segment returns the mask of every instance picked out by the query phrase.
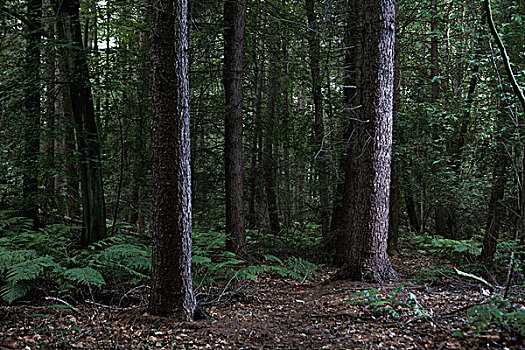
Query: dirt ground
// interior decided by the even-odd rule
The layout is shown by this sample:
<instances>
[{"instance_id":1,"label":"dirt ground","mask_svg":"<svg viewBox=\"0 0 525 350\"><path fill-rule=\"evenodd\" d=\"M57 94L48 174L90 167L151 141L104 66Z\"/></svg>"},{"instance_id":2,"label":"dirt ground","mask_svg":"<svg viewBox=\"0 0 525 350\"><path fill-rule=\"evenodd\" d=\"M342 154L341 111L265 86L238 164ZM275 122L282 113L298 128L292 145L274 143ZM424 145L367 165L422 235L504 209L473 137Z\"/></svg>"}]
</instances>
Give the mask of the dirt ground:
<instances>
[{"instance_id":1,"label":"dirt ground","mask_svg":"<svg viewBox=\"0 0 525 350\"><path fill-rule=\"evenodd\" d=\"M267 275L233 289L218 290L216 295L199 295L212 318L188 323L168 318L155 318L147 314L141 303L124 308L93 303L74 304L66 299L46 299L38 305L0 305L0 349L216 349L483 349L488 348L525 349L523 339L495 326L476 335L466 316L468 308L487 302L497 292L487 290L480 285L451 276L442 275L442 281L423 281L403 284L397 283L376 285L347 281L325 282L336 270L324 268L314 282L293 280ZM393 262L398 273L405 279L411 279L431 263L425 257L411 258L399 255ZM137 289L134 301L144 298L146 291ZM514 301L524 307L523 299ZM370 292L371 288L377 288L376 293Z\"/></svg>"}]
</instances>

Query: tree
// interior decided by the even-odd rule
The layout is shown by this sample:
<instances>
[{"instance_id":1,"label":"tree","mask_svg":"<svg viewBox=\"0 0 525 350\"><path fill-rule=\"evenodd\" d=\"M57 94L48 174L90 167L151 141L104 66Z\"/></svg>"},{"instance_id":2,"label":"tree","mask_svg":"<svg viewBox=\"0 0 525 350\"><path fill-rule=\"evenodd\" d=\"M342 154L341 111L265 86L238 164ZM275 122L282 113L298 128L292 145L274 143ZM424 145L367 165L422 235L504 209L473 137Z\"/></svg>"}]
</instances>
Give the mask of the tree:
<instances>
[{"instance_id":1,"label":"tree","mask_svg":"<svg viewBox=\"0 0 525 350\"><path fill-rule=\"evenodd\" d=\"M38 163L40 148L40 100L41 96L40 79L40 48L42 32L41 19L42 0L27 0L27 13L28 17L27 21L26 42L26 80L25 99L24 103L25 109L25 114L24 133L25 139L24 160L26 164L26 168L23 174L23 197L24 199L23 210L25 216L33 220L35 226L40 226L39 213L38 178L39 172Z\"/></svg>"},{"instance_id":2,"label":"tree","mask_svg":"<svg viewBox=\"0 0 525 350\"><path fill-rule=\"evenodd\" d=\"M151 47L153 115L152 135L153 149L153 216L152 287L149 305L150 312L155 315L173 316L193 320L196 304L192 286L191 263L191 231L192 227L191 208L190 132L189 127L189 85L187 7L187 0L154 0L153 7L151 33Z\"/></svg>"},{"instance_id":3,"label":"tree","mask_svg":"<svg viewBox=\"0 0 525 350\"><path fill-rule=\"evenodd\" d=\"M82 196L83 220L83 226L81 238L81 243L86 244L95 242L106 237L106 215L102 175L102 165L100 151L99 136L96 123L86 54L83 44L80 21L80 0L53 0L52 4L54 8L56 16L58 38L61 43L59 53L69 91L74 120L77 149L79 156L80 179Z\"/></svg>"},{"instance_id":4,"label":"tree","mask_svg":"<svg viewBox=\"0 0 525 350\"><path fill-rule=\"evenodd\" d=\"M333 239L325 244L327 253L335 252L334 262L339 265L345 263L350 243L350 233L355 192L356 169L352 161L352 149L356 143L354 131L359 124L362 100L361 79L362 75L363 49L362 43L363 13L363 7L360 0L347 0L348 16L345 31L344 49L345 55L343 85L343 94L345 111L348 115L343 124L343 151L340 158L340 162L344 175L344 181L338 184L334 201L331 228Z\"/></svg>"},{"instance_id":5,"label":"tree","mask_svg":"<svg viewBox=\"0 0 525 350\"><path fill-rule=\"evenodd\" d=\"M225 137L224 154L226 195L225 193L227 249L236 253L241 254L245 252L246 241L243 184L242 129L243 90L242 83L244 35L246 8L246 0L227 0L224 4L224 19L225 23L224 34L224 51L223 84L226 103L225 118Z\"/></svg>"},{"instance_id":6,"label":"tree","mask_svg":"<svg viewBox=\"0 0 525 350\"><path fill-rule=\"evenodd\" d=\"M309 50L309 59L312 87L311 92L314 104L314 121L313 126L316 142L316 170L319 184L318 188L320 201L321 223L324 240L327 240L330 228L329 197L329 187L327 170L328 164L325 159L324 149L325 136L323 114L323 101L321 85L320 64L320 47L319 30L315 11L314 0L305 0L305 4L308 22L308 30L307 35Z\"/></svg>"},{"instance_id":7,"label":"tree","mask_svg":"<svg viewBox=\"0 0 525 350\"><path fill-rule=\"evenodd\" d=\"M389 209L390 173L392 146L392 129L395 23L395 0L375 0L364 3L362 40L363 54L367 59L363 61L361 82L362 96L362 105L359 122L355 128L357 143L350 151L351 162L355 167L355 199L353 203L352 219L350 225L350 245L347 261L342 273L352 279L370 281L381 281L398 277L391 265L387 252Z\"/></svg>"}]
</instances>

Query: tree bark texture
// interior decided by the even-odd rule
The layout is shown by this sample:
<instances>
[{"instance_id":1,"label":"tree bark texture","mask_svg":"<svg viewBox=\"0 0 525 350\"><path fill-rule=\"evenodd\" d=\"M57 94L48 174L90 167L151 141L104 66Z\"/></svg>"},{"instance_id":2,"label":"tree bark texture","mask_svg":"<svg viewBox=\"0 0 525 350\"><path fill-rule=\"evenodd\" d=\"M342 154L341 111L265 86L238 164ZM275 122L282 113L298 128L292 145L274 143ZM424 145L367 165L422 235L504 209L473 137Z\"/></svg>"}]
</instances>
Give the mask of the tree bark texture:
<instances>
[{"instance_id":1,"label":"tree bark texture","mask_svg":"<svg viewBox=\"0 0 525 350\"><path fill-rule=\"evenodd\" d=\"M390 201L389 224L388 247L389 254L392 255L396 253L398 249L398 242L400 222L400 186L399 175L400 159L392 152ZM400 80L401 70L400 65L399 42L398 8L396 4L396 17L395 26L396 34L394 46L394 67L393 90L393 126L395 125L394 121L399 117L400 104L401 100L400 87ZM396 147L400 147L402 138L400 134L403 130L396 130L396 137L394 143Z\"/></svg>"},{"instance_id":2,"label":"tree bark texture","mask_svg":"<svg viewBox=\"0 0 525 350\"><path fill-rule=\"evenodd\" d=\"M360 0L348 0L347 4L349 9L348 14L347 27L345 31L345 69L343 83L343 96L348 119L343 124L343 151L339 161L345 179L338 184L334 198L334 204L331 225L331 237L325 244L325 251L329 254L333 254L333 262L340 266L345 263L350 241L350 229L355 192L356 168L352 161L351 150L355 145L357 139L354 131L359 122L362 98L361 84L363 55L362 38L361 33L363 29L362 14L363 7Z\"/></svg>"},{"instance_id":3,"label":"tree bark texture","mask_svg":"<svg viewBox=\"0 0 525 350\"><path fill-rule=\"evenodd\" d=\"M62 43L59 51L64 69L64 73L69 90L74 121L80 167L80 179L82 195L83 219L83 228L80 243L87 244L95 242L106 237L106 215L102 176L102 168L99 139L95 118L86 54L83 45L79 15L80 0L53 0L57 23L58 37Z\"/></svg>"},{"instance_id":4,"label":"tree bark texture","mask_svg":"<svg viewBox=\"0 0 525 350\"><path fill-rule=\"evenodd\" d=\"M187 24L187 0L155 0L153 4L151 44L153 115L152 139L153 145L153 220L152 287L149 306L150 312L155 315L170 316L193 320L196 304L192 286L191 263L191 180L190 157L189 104L188 29Z\"/></svg>"},{"instance_id":5,"label":"tree bark texture","mask_svg":"<svg viewBox=\"0 0 525 350\"><path fill-rule=\"evenodd\" d=\"M372 0L363 4L363 58L362 88L362 106L361 121L357 127L358 147L352 147L351 156L356 166L356 197L354 202L350 230L351 243L345 272L352 280L381 281L398 277L391 265L387 251L388 226L389 216L390 173L392 144L392 129L395 24L395 0Z\"/></svg>"},{"instance_id":6,"label":"tree bark texture","mask_svg":"<svg viewBox=\"0 0 525 350\"><path fill-rule=\"evenodd\" d=\"M244 212L242 139L243 129L243 88L242 84L244 41L245 20L246 12L246 0L226 0L224 4L224 19L225 23L224 36L224 53L223 82L226 102L225 115L225 143L224 147L225 171L225 181L226 233L227 237L226 246L227 250L240 254L244 253L246 246L245 217Z\"/></svg>"},{"instance_id":7,"label":"tree bark texture","mask_svg":"<svg viewBox=\"0 0 525 350\"><path fill-rule=\"evenodd\" d=\"M328 165L326 161L324 146L325 137L323 111L323 101L321 85L320 62L320 41L318 23L315 12L314 0L305 0L308 23L307 36L309 51L309 56L310 70L312 86L311 91L314 104L314 121L313 126L316 142L316 155L315 170L317 174L320 203L321 224L323 237L324 241L328 240L330 228L329 197L329 186Z\"/></svg>"}]
</instances>

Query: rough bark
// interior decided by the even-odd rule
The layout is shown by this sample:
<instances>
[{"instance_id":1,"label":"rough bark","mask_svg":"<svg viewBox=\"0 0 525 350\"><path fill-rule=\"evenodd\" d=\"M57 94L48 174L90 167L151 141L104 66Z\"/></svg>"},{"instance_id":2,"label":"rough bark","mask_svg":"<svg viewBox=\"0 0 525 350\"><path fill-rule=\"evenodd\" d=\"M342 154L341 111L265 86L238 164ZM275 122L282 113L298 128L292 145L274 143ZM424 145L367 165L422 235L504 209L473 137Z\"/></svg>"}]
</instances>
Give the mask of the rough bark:
<instances>
[{"instance_id":1,"label":"rough bark","mask_svg":"<svg viewBox=\"0 0 525 350\"><path fill-rule=\"evenodd\" d=\"M387 251L390 183L390 173L392 142L392 124L395 26L395 2L391 0L374 0L363 4L363 58L363 72L361 81L362 97L362 121L357 127L358 146L351 149L353 161L357 166L356 177L356 197L353 207L351 229L351 245L348 256L347 264L343 269L345 275L352 279L368 281L382 281L398 277L391 265Z\"/></svg>"},{"instance_id":2,"label":"rough bark","mask_svg":"<svg viewBox=\"0 0 525 350\"><path fill-rule=\"evenodd\" d=\"M242 84L243 68L244 38L246 7L246 0L232 0L224 2L224 20L225 24L224 33L224 54L223 81L226 105L225 106L225 143L224 147L225 183L226 234L227 236L226 249L239 254L244 254L246 247L246 240L244 208L242 138L243 134L243 88Z\"/></svg>"},{"instance_id":3,"label":"rough bark","mask_svg":"<svg viewBox=\"0 0 525 350\"><path fill-rule=\"evenodd\" d=\"M151 42L153 117L152 137L153 151L153 218L152 287L149 305L150 312L155 315L170 316L193 320L196 304L192 286L191 263L191 190L189 108L189 80L187 22L187 0L155 0L153 4Z\"/></svg>"},{"instance_id":4,"label":"rough bark","mask_svg":"<svg viewBox=\"0 0 525 350\"><path fill-rule=\"evenodd\" d=\"M347 5L349 9L348 13L347 26L345 33L345 69L343 83L343 95L347 117L343 125L343 150L339 162L344 178L342 182L338 183L334 197L334 204L331 225L331 236L329 240L325 242L325 250L328 254L333 255L332 261L340 266L345 262L350 240L351 213L355 194L355 167L353 163L350 150L355 146L357 140L354 131L359 122L361 110L361 81L363 57L361 32L363 28L361 0L348 0Z\"/></svg>"},{"instance_id":5,"label":"rough bark","mask_svg":"<svg viewBox=\"0 0 525 350\"><path fill-rule=\"evenodd\" d=\"M79 15L80 0L52 0L56 16L58 37L62 44L59 51L64 69L64 73L69 90L74 121L79 160L83 215L83 227L81 237L81 244L87 244L95 242L106 237L106 215L104 195L102 180L102 168L97 128L96 124L86 54L83 45Z\"/></svg>"},{"instance_id":6,"label":"rough bark","mask_svg":"<svg viewBox=\"0 0 525 350\"><path fill-rule=\"evenodd\" d=\"M315 165L315 170L317 174L320 203L321 225L324 242L329 239L330 224L329 201L329 190L328 165L324 154L326 145L324 145L325 137L323 111L323 102L321 85L320 64L320 41L318 23L315 11L314 0L305 0L305 4L308 22L307 34L307 38L309 50L309 61L312 87L311 92L314 104L314 120L313 127L315 136L316 156Z\"/></svg>"}]
</instances>

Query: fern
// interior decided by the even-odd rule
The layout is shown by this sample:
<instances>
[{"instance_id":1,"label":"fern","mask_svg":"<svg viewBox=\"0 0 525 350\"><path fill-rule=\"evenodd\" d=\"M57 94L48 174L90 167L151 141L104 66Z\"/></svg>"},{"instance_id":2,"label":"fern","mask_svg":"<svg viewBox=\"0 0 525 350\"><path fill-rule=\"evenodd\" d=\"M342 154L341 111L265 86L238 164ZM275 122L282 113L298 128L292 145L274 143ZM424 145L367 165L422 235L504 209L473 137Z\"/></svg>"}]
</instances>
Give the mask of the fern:
<instances>
[{"instance_id":1,"label":"fern","mask_svg":"<svg viewBox=\"0 0 525 350\"><path fill-rule=\"evenodd\" d=\"M1 290L1 297L8 302L11 303L15 300L26 295L29 290L33 288L35 281L43 275L46 268L50 268L53 270L60 271L60 266L56 263L55 263L51 257L47 256L43 257L37 257L22 261L7 268L6 279L6 283Z\"/></svg>"},{"instance_id":2,"label":"fern","mask_svg":"<svg viewBox=\"0 0 525 350\"><path fill-rule=\"evenodd\" d=\"M103 277L100 272L90 267L86 267L82 268L74 268L65 270L63 274L65 278L69 280L74 282L78 282L85 285L94 285L99 287L105 284L105 281Z\"/></svg>"}]
</instances>

